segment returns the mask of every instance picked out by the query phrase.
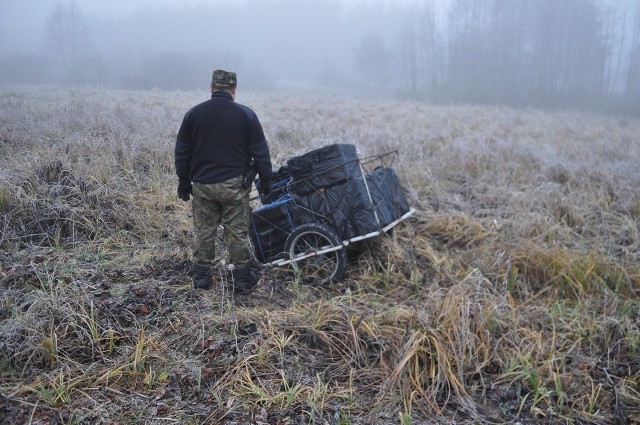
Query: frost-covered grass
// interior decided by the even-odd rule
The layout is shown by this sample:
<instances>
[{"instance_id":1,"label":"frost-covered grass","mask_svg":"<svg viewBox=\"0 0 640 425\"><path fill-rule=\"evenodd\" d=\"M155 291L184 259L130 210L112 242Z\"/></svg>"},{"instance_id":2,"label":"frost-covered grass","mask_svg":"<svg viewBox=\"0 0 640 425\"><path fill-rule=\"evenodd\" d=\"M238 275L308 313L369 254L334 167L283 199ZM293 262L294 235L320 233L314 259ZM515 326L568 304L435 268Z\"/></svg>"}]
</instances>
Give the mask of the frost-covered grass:
<instances>
[{"instance_id":1,"label":"frost-covered grass","mask_svg":"<svg viewBox=\"0 0 640 425\"><path fill-rule=\"evenodd\" d=\"M540 420L555 423L616 423L640 421L640 259L638 238L640 211L640 120L561 111L551 112L475 106L431 106L419 103L286 92L254 93L239 90L237 100L253 108L261 118L276 168L292 156L334 142L355 144L363 157L398 149L397 172L412 190L418 213L388 237L372 239L352 261L346 279L324 289L300 284L287 270L265 270L255 293L234 297L226 288L227 276L221 270L216 290L194 293L189 280L190 206L176 199L172 145L183 114L190 106L207 98L206 92L135 92L48 88L6 88L0 92L0 373L1 415L21 423L284 423L347 424L466 423Z\"/></svg>"}]
</instances>

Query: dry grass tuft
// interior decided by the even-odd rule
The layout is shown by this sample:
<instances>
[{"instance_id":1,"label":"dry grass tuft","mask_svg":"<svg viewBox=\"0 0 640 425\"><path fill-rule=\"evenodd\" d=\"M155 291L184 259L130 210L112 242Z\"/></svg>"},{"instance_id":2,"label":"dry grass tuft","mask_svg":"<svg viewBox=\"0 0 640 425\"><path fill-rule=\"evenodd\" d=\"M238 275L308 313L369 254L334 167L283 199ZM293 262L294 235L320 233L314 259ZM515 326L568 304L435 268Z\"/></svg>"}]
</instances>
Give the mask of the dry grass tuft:
<instances>
[{"instance_id":1,"label":"dry grass tuft","mask_svg":"<svg viewBox=\"0 0 640 425\"><path fill-rule=\"evenodd\" d=\"M593 252L585 252L573 251L557 247L548 248L532 245L523 245L510 249L512 270L510 285L516 285L528 282L527 289L535 291L552 291L554 297L564 299L568 298L582 300L590 297L601 296L614 296L633 297L638 295L638 284L637 277L629 274L628 270L610 259ZM514 286L511 290L518 291ZM532 295L525 292L523 295Z\"/></svg>"}]
</instances>

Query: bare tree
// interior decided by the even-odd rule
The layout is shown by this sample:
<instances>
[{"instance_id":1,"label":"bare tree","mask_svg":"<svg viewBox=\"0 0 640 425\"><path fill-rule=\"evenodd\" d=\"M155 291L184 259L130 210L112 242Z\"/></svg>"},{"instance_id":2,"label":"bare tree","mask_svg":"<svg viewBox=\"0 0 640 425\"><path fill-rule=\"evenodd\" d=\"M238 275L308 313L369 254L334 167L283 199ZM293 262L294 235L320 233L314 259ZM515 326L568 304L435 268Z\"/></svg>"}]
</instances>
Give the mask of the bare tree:
<instances>
[{"instance_id":1,"label":"bare tree","mask_svg":"<svg viewBox=\"0 0 640 425\"><path fill-rule=\"evenodd\" d=\"M365 79L367 85L371 84L375 81L379 84L384 84L388 74L388 61L389 53L385 46L384 38L377 34L369 34L361 39L360 44L353 50L356 68L361 72Z\"/></svg>"},{"instance_id":2,"label":"bare tree","mask_svg":"<svg viewBox=\"0 0 640 425\"><path fill-rule=\"evenodd\" d=\"M82 79L91 51L89 40L89 29L79 8L74 0L65 5L58 3L53 6L46 21L44 34L45 38L44 45L48 55L57 67L59 75L62 79L68 82L77 82Z\"/></svg>"},{"instance_id":3,"label":"bare tree","mask_svg":"<svg viewBox=\"0 0 640 425\"><path fill-rule=\"evenodd\" d=\"M635 21L633 26L629 59L625 91L625 95L628 100L632 100L635 96L635 103L636 105L640 104L637 97L640 97L640 6L636 6Z\"/></svg>"},{"instance_id":4,"label":"bare tree","mask_svg":"<svg viewBox=\"0 0 640 425\"><path fill-rule=\"evenodd\" d=\"M449 90L455 100L461 101L484 102L488 101L486 93L491 91L491 51L493 47L491 43L491 5L489 1L464 0L456 0L449 11L449 28L450 34L448 71L449 79Z\"/></svg>"},{"instance_id":5,"label":"bare tree","mask_svg":"<svg viewBox=\"0 0 640 425\"><path fill-rule=\"evenodd\" d=\"M442 46L439 42L434 5L430 2L425 2L422 6L412 8L407 14L404 19L400 34L400 60L404 74L406 87L411 97L421 98L434 96L440 84L444 67L442 60Z\"/></svg>"}]
</instances>

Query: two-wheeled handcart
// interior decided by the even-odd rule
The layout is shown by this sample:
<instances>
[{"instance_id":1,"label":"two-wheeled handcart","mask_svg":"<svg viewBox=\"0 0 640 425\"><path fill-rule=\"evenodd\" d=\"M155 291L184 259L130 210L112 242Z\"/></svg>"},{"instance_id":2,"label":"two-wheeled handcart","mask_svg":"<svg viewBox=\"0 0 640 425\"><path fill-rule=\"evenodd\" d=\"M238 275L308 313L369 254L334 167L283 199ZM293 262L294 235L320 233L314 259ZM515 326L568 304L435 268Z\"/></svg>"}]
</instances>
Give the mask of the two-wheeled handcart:
<instances>
[{"instance_id":1,"label":"two-wheeled handcart","mask_svg":"<svg viewBox=\"0 0 640 425\"><path fill-rule=\"evenodd\" d=\"M278 267L290 265L304 281L317 284L324 284L341 278L347 267L347 246L388 232L417 211L409 203L407 194L392 166L398 155L397 151L361 158L353 144L332 144L289 159L273 176L272 191L265 195L261 189L260 180L255 180L261 206L252 212L250 233L256 259L266 265Z\"/></svg>"}]
</instances>

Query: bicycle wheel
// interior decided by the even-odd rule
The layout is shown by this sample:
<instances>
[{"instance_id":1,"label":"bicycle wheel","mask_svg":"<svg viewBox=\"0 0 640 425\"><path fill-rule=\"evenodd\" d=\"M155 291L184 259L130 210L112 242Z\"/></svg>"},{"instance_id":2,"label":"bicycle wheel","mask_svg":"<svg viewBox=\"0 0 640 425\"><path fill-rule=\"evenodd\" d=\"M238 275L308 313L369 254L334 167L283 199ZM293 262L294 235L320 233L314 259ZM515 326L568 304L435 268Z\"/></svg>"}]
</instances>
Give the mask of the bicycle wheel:
<instances>
[{"instance_id":1,"label":"bicycle wheel","mask_svg":"<svg viewBox=\"0 0 640 425\"><path fill-rule=\"evenodd\" d=\"M317 223L309 223L298 226L288 237L285 244L285 250L295 272L304 279L319 284L327 284L342 277L347 267L347 256L345 248L335 231L328 226ZM321 252L336 247L340 248L327 252Z\"/></svg>"}]
</instances>

